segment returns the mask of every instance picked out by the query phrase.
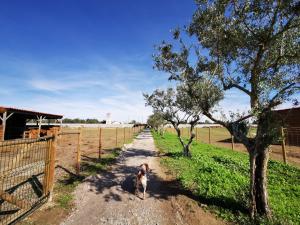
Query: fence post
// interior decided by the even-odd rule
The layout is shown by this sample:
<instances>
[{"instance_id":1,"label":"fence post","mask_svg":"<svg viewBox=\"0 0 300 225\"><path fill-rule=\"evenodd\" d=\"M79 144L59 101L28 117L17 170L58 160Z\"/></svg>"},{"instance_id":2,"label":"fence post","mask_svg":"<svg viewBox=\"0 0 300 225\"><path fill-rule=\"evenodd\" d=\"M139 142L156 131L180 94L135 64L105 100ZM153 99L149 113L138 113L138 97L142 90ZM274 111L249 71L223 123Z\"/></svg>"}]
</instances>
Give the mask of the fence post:
<instances>
[{"instance_id":1,"label":"fence post","mask_svg":"<svg viewBox=\"0 0 300 225\"><path fill-rule=\"evenodd\" d=\"M116 148L118 145L118 128L116 128Z\"/></svg>"},{"instance_id":2,"label":"fence post","mask_svg":"<svg viewBox=\"0 0 300 225\"><path fill-rule=\"evenodd\" d=\"M124 132L123 137L124 135L123 140L123 144L125 144L126 132L126 128L124 126Z\"/></svg>"},{"instance_id":3,"label":"fence post","mask_svg":"<svg viewBox=\"0 0 300 225\"><path fill-rule=\"evenodd\" d=\"M49 192L49 186L50 170L51 156L52 148L53 138L49 140L48 144L48 148L46 153L45 163L44 176L43 187L43 191L44 195L47 195Z\"/></svg>"},{"instance_id":4,"label":"fence post","mask_svg":"<svg viewBox=\"0 0 300 225\"><path fill-rule=\"evenodd\" d=\"M235 136L231 135L231 145L233 151L234 149L234 137Z\"/></svg>"},{"instance_id":5,"label":"fence post","mask_svg":"<svg viewBox=\"0 0 300 225\"><path fill-rule=\"evenodd\" d=\"M79 175L80 173L80 167L81 155L81 151L80 147L81 143L82 130L81 126L78 130L79 134L78 135L77 152L76 168L76 174Z\"/></svg>"},{"instance_id":6,"label":"fence post","mask_svg":"<svg viewBox=\"0 0 300 225\"><path fill-rule=\"evenodd\" d=\"M286 149L285 145L286 147L285 138L284 129L285 128L281 127L281 131L282 143L281 142L282 146L282 150L283 158L285 165L287 163L286 154Z\"/></svg>"},{"instance_id":7,"label":"fence post","mask_svg":"<svg viewBox=\"0 0 300 225\"><path fill-rule=\"evenodd\" d=\"M56 152L56 148L57 134L55 131L52 139L50 142L48 157L49 162L48 166L45 167L44 189L44 193L47 194L49 193L49 201L52 201L53 197L54 180L55 172L55 166Z\"/></svg>"},{"instance_id":8,"label":"fence post","mask_svg":"<svg viewBox=\"0 0 300 225\"><path fill-rule=\"evenodd\" d=\"M196 126L196 141L198 141L198 128Z\"/></svg>"},{"instance_id":9,"label":"fence post","mask_svg":"<svg viewBox=\"0 0 300 225\"><path fill-rule=\"evenodd\" d=\"M209 127L209 144L211 144L211 127Z\"/></svg>"},{"instance_id":10,"label":"fence post","mask_svg":"<svg viewBox=\"0 0 300 225\"><path fill-rule=\"evenodd\" d=\"M102 134L102 130L100 126L99 131L99 150L98 155L99 153L98 157L100 160L101 156L102 146L102 141L101 143L102 139L101 141Z\"/></svg>"}]
</instances>

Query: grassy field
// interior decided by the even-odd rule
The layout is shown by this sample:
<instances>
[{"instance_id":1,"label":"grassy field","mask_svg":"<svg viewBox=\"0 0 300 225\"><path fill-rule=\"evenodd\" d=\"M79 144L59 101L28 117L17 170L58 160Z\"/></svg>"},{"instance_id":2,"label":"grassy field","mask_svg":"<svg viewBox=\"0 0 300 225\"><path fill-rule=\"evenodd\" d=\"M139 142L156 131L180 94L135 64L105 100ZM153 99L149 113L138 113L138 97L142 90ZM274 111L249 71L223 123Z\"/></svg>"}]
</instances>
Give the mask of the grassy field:
<instances>
[{"instance_id":1,"label":"grassy field","mask_svg":"<svg viewBox=\"0 0 300 225\"><path fill-rule=\"evenodd\" d=\"M180 144L174 134L166 133L164 138L157 134L153 133L156 145L167 156L162 158L162 163L174 171L176 176L180 181L184 188L192 190L202 204L206 204L210 210L214 211L218 216L228 221L233 221L242 224L250 223L248 215L249 166L248 155L243 153L233 151L229 149L214 146L203 143L192 142L192 159L182 157ZM268 168L268 186L270 203L273 214L274 221L267 223L280 224L300 224L300 169L275 161L270 160ZM261 222L262 225L267 222Z\"/></svg>"}]
</instances>

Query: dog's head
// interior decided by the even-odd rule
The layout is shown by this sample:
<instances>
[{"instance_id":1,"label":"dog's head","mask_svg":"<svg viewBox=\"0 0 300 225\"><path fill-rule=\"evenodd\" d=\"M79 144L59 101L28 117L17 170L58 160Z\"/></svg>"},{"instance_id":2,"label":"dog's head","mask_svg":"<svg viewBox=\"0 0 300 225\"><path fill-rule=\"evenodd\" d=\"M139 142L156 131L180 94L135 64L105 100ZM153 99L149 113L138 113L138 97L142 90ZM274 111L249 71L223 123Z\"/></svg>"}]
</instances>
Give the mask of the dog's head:
<instances>
[{"instance_id":1,"label":"dog's head","mask_svg":"<svg viewBox=\"0 0 300 225\"><path fill-rule=\"evenodd\" d=\"M143 170L146 172L149 172L150 170L149 165L146 163L141 164L140 166L142 169Z\"/></svg>"}]
</instances>

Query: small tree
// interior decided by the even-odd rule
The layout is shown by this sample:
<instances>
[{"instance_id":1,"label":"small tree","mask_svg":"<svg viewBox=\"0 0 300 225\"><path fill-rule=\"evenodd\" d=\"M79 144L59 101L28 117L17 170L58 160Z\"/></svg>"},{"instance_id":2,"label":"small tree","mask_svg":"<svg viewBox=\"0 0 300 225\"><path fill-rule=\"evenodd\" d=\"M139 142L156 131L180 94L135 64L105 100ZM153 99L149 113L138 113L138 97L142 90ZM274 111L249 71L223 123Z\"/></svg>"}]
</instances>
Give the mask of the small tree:
<instances>
[{"instance_id":1,"label":"small tree","mask_svg":"<svg viewBox=\"0 0 300 225\"><path fill-rule=\"evenodd\" d=\"M146 101L146 105L151 106L155 112L159 113L166 121L170 122L176 131L179 140L183 148L183 152L184 156L190 156L190 145L195 137L194 128L200 120L201 109L198 103L202 99L197 99L191 98L188 92L190 88L186 84L182 84L177 87L176 91L170 88L165 91L161 90L155 90L151 95L145 94L144 95ZM190 124L190 137L186 143L182 137L181 132L179 127L180 124ZM214 101L211 105L220 100L223 96L220 92L216 91L214 96L211 96L209 90L207 94L211 97L202 100L204 105L207 101ZM202 98L206 94L197 94ZM198 89L197 92L202 92L202 89ZM197 84L201 85L204 83L199 83Z\"/></svg>"},{"instance_id":2,"label":"small tree","mask_svg":"<svg viewBox=\"0 0 300 225\"><path fill-rule=\"evenodd\" d=\"M159 112L155 112L154 114L150 115L147 121L147 124L150 126L157 132L161 131L160 134L163 135L163 129L160 130L160 129L163 125L164 127L165 121L163 117Z\"/></svg>"},{"instance_id":3,"label":"small tree","mask_svg":"<svg viewBox=\"0 0 300 225\"><path fill-rule=\"evenodd\" d=\"M272 114L272 109L284 102L292 99L293 94L299 93L300 30L300 21L299 17L300 7L300 1L245 1L223 0L212 1L204 0L197 0L197 9L193 16L192 22L186 29L187 34L194 37L199 41L193 46L196 51L191 52L192 46L187 47L180 38L180 33L178 29L174 31L174 39L179 41L180 49L176 50L173 45L164 42L158 48L159 53L155 57L155 64L158 69L170 73L170 78L181 82L188 83L191 87L189 93L191 98L202 99L198 95L197 89L193 88L195 80L201 81L209 79L214 83L224 92L231 89L236 89L249 97L250 111L245 114L241 114L237 112L233 112L228 120L217 118L211 110L214 105L206 105L201 102L199 104L203 114L213 121L222 125L227 128L234 138L244 144L250 155L250 202L251 216L253 217L257 214L270 217L271 213L268 201L267 180L268 147L276 138L277 129ZM248 138L247 133L247 122L251 117L257 121L257 132L255 138ZM206 89L210 89L210 86L202 86Z\"/></svg>"}]
</instances>

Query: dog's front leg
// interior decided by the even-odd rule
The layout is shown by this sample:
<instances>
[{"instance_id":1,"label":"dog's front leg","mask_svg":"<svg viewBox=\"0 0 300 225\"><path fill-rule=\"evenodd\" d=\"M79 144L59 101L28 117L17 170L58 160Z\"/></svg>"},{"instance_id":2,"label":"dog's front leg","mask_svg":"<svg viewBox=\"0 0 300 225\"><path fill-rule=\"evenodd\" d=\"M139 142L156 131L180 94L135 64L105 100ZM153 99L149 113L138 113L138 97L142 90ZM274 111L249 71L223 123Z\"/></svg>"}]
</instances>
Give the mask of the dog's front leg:
<instances>
[{"instance_id":1,"label":"dog's front leg","mask_svg":"<svg viewBox=\"0 0 300 225\"><path fill-rule=\"evenodd\" d=\"M137 175L136 179L135 190L135 195L138 195L139 184L139 180Z\"/></svg>"}]
</instances>

